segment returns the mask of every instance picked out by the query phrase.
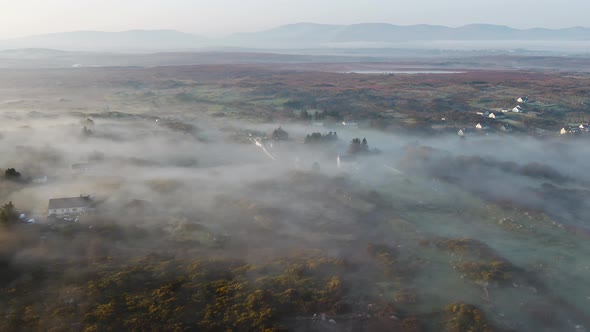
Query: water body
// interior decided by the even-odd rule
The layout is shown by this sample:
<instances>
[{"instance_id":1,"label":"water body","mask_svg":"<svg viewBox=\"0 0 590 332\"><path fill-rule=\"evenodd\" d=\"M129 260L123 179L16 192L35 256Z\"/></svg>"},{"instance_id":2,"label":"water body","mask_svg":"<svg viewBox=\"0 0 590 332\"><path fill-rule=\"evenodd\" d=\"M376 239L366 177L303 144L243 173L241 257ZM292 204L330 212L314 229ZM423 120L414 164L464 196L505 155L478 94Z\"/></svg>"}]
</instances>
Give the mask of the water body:
<instances>
[{"instance_id":1,"label":"water body","mask_svg":"<svg viewBox=\"0 0 590 332\"><path fill-rule=\"evenodd\" d=\"M455 71L433 70L393 70L389 71L385 70L357 70L353 71L348 71L344 73L367 74L380 74L384 75L389 74L455 74L466 73L463 71Z\"/></svg>"}]
</instances>

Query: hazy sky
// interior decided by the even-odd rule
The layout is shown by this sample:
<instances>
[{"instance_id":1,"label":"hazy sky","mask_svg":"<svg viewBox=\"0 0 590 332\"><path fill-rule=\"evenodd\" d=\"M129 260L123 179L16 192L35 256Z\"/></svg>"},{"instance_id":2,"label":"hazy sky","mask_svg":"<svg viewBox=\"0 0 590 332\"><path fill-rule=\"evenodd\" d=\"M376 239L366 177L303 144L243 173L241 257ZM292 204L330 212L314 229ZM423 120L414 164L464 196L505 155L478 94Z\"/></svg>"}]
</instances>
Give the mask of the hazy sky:
<instances>
[{"instance_id":1,"label":"hazy sky","mask_svg":"<svg viewBox=\"0 0 590 332\"><path fill-rule=\"evenodd\" d=\"M209 36L220 36L239 31L254 31L272 28L286 23L306 22L347 24L366 22L380 22L404 25L424 23L457 26L473 23L485 23L509 25L516 28L541 27L555 28L577 26L590 26L590 0L394 0L0 0L0 38L18 37L33 34L79 30L93 30L116 31L134 29L174 29Z\"/></svg>"}]
</instances>

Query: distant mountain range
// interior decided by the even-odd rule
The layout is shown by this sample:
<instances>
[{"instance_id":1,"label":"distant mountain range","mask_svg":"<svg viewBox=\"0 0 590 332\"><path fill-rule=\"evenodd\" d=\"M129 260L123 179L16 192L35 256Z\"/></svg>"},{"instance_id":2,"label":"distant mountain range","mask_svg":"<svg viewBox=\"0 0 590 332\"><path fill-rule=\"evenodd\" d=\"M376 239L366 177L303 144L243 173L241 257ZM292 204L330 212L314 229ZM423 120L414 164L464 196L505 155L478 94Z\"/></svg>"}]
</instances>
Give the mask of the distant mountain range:
<instances>
[{"instance_id":1,"label":"distant mountain range","mask_svg":"<svg viewBox=\"0 0 590 332\"><path fill-rule=\"evenodd\" d=\"M347 25L331 25L308 23L300 23L281 26L271 30L249 33L237 33L225 38L213 39L172 30L139 30L119 32L81 31L39 35L9 40L0 41L0 48L48 48L65 50L90 51L172 51L200 49L210 47L290 48L357 47L392 47L396 45L419 42L452 41L579 41L590 42L590 28L578 27L559 29L536 28L532 29L516 29L504 26L481 24L473 24L455 28L442 26L426 25L399 26L390 24L374 23Z\"/></svg>"},{"instance_id":2,"label":"distant mountain range","mask_svg":"<svg viewBox=\"0 0 590 332\"><path fill-rule=\"evenodd\" d=\"M303 44L317 46L325 46L343 44L382 44L407 43L421 41L483 41L487 40L506 41L539 41L543 40L578 41L590 41L590 28L577 27L555 30L540 28L521 30L499 25L475 24L455 28L442 26L428 25L421 25L401 26L389 24L374 23L347 25L327 25L308 23L301 23L283 26L262 32L235 34L226 39L233 45L247 45L252 46L269 44L284 47L295 45L299 47Z\"/></svg>"}]
</instances>

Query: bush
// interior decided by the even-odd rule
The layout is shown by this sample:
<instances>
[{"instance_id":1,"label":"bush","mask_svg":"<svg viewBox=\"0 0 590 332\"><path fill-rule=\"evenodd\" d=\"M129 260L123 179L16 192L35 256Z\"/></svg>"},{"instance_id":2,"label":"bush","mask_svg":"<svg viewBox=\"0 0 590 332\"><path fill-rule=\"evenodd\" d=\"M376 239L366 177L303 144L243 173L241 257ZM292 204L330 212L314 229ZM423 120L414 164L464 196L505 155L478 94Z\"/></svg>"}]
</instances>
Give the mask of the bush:
<instances>
[{"instance_id":1,"label":"bush","mask_svg":"<svg viewBox=\"0 0 590 332\"><path fill-rule=\"evenodd\" d=\"M19 215L14 206L12 202L10 202L6 204L0 209L0 224L4 226L10 226L10 225L15 223L18 221L18 217Z\"/></svg>"}]
</instances>

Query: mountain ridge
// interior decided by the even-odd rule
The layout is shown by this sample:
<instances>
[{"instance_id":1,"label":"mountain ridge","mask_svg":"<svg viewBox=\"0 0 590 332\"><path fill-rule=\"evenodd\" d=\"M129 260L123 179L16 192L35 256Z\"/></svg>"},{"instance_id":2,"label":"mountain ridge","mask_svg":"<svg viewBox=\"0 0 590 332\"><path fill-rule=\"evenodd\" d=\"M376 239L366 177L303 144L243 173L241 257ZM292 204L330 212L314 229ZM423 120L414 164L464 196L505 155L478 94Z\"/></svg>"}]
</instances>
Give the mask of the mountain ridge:
<instances>
[{"instance_id":1,"label":"mountain ridge","mask_svg":"<svg viewBox=\"0 0 590 332\"><path fill-rule=\"evenodd\" d=\"M210 38L170 29L148 30L131 30L112 32L86 30L44 34L6 40L0 40L0 48L46 48L76 51L133 51L188 50L214 46L268 48L305 47L313 48L330 47L336 45L357 43L393 45L399 43L430 41L590 41L590 28L582 27L572 27L557 29L540 28L518 29L503 25L477 23L456 27L424 24L410 25L396 25L388 23L361 23L346 25L338 25L315 23L293 23L262 31L235 33L223 38Z\"/></svg>"}]
</instances>

